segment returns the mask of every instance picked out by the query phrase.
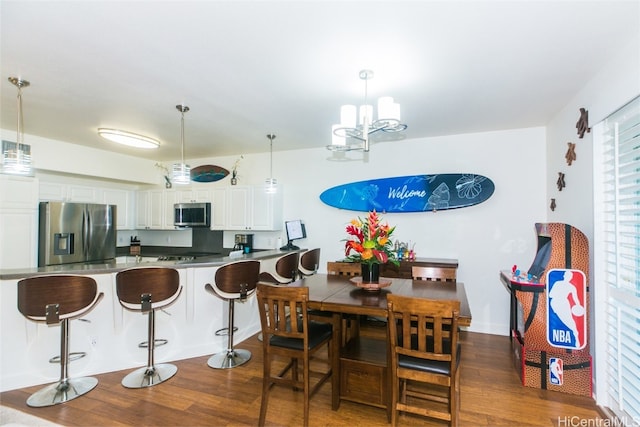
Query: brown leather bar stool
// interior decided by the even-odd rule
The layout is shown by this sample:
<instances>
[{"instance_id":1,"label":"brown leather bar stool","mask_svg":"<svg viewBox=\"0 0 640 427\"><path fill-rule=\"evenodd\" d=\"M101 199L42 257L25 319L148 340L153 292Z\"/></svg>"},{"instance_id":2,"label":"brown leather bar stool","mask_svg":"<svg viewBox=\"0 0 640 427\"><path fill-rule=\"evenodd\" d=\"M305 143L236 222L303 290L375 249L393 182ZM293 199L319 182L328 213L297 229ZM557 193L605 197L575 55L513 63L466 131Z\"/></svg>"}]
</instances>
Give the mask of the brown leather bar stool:
<instances>
[{"instance_id":1,"label":"brown leather bar stool","mask_svg":"<svg viewBox=\"0 0 640 427\"><path fill-rule=\"evenodd\" d=\"M33 407L44 407L66 402L87 393L97 385L98 380L92 377L68 378L69 348L69 321L83 316L90 312L104 296L103 292L98 293L96 281L90 277L74 275L52 275L34 277L21 280L17 283L18 291L18 309L27 319L49 325L59 324L61 328L60 353L59 360L61 373L59 381L44 388L31 395L27 400L27 405Z\"/></svg>"},{"instance_id":2,"label":"brown leather bar stool","mask_svg":"<svg viewBox=\"0 0 640 427\"><path fill-rule=\"evenodd\" d=\"M316 274L319 267L321 248L316 248L307 251L303 253L300 257L299 273L301 277L310 276Z\"/></svg>"},{"instance_id":3,"label":"brown leather bar stool","mask_svg":"<svg viewBox=\"0 0 640 427\"><path fill-rule=\"evenodd\" d=\"M243 302L250 296L254 294L259 277L260 261L240 261L224 265L217 269L215 275L214 284L205 284L205 290L228 302L229 307L228 320L228 345L225 351L212 355L208 360L208 364L211 368L222 369L234 368L247 362L251 357L250 351L242 349L235 349L233 341L234 329L234 304L236 300Z\"/></svg>"},{"instance_id":4,"label":"brown leather bar stool","mask_svg":"<svg viewBox=\"0 0 640 427\"><path fill-rule=\"evenodd\" d=\"M167 340L155 340L155 310L164 309L176 301L180 294L182 289L179 283L179 276L177 270L163 267L143 267L129 269L121 271L116 275L116 289L119 302L125 309L148 314L148 341L141 343L138 347L148 347L148 357L147 366L138 369L125 376L122 381L123 386L129 388L141 388L153 386L165 381L177 373L177 366L168 363L160 364L154 364L154 350L156 345L166 344Z\"/></svg>"},{"instance_id":5,"label":"brown leather bar stool","mask_svg":"<svg viewBox=\"0 0 640 427\"><path fill-rule=\"evenodd\" d=\"M285 284L290 283L296 280L299 267L299 252L291 252L291 253L284 255L277 260L275 266L275 271L269 272L264 272L260 273L260 281L273 284Z\"/></svg>"}]
</instances>

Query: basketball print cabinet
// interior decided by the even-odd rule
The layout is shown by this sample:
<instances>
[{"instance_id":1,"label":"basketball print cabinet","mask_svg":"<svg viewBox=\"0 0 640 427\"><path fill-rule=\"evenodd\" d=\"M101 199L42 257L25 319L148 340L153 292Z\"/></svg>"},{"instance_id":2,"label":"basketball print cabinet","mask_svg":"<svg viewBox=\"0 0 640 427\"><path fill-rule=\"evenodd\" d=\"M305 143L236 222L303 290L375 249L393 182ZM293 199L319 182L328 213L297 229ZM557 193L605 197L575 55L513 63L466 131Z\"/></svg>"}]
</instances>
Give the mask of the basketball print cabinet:
<instances>
[{"instance_id":1,"label":"basketball print cabinet","mask_svg":"<svg viewBox=\"0 0 640 427\"><path fill-rule=\"evenodd\" d=\"M561 223L536 223L535 227L537 240L537 253L529 269L522 273L516 266L511 270L500 271L500 279L510 294L510 332L514 363L524 386L546 389L591 397L592 390L592 360L590 354L588 317L589 313L589 248L586 236L577 228Z\"/></svg>"}]
</instances>

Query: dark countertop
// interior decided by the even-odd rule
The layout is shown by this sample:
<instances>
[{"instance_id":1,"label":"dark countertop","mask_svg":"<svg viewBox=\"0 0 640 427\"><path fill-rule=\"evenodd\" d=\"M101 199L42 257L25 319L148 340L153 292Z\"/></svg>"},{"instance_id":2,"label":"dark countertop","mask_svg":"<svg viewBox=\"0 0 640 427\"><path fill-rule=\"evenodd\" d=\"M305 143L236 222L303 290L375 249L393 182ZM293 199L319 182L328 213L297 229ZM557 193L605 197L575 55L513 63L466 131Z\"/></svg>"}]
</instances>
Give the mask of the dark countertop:
<instances>
[{"instance_id":1,"label":"dark countertop","mask_svg":"<svg viewBox=\"0 0 640 427\"><path fill-rule=\"evenodd\" d=\"M176 268L203 267L216 267L231 262L242 260L257 260L268 259L278 257L290 252L302 252L306 249L288 251L277 250L272 250L258 251L238 256L217 256L198 258L188 261L157 261L135 262L135 256L128 255L126 262L121 263L117 263L115 259L111 262L94 264L88 263L67 264L34 268L10 269L0 269L0 280L12 280L47 274L105 274L117 272L122 270L139 266L159 266Z\"/></svg>"}]
</instances>

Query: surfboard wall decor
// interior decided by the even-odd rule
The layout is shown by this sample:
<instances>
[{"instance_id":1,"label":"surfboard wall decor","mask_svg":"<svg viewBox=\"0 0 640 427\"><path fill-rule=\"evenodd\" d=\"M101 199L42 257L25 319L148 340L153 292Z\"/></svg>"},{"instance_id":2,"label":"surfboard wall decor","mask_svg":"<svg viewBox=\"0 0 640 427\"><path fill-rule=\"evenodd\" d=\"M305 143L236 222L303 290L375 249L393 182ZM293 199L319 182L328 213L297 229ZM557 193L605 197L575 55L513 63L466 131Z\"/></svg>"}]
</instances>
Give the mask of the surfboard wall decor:
<instances>
[{"instance_id":1,"label":"surfboard wall decor","mask_svg":"<svg viewBox=\"0 0 640 427\"><path fill-rule=\"evenodd\" d=\"M495 189L494 183L487 177L474 174L454 173L450 174L418 175L384 178L349 183L330 188L321 193L320 198L327 205L341 209L366 212L373 210L389 213L435 211L469 207L483 202L490 198Z\"/></svg>"},{"instance_id":2,"label":"surfboard wall decor","mask_svg":"<svg viewBox=\"0 0 640 427\"><path fill-rule=\"evenodd\" d=\"M197 182L214 182L219 180L229 175L229 171L226 169L219 166L213 165L203 165L191 169L191 180Z\"/></svg>"}]
</instances>

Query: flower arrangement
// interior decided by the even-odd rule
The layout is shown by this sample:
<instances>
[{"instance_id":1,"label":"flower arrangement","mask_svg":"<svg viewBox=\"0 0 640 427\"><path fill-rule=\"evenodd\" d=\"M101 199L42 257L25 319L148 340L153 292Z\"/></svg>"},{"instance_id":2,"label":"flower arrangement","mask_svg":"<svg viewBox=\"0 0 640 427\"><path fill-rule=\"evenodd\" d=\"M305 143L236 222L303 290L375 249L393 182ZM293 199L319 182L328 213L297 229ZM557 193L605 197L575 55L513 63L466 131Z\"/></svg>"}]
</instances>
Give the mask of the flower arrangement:
<instances>
[{"instance_id":1,"label":"flower arrangement","mask_svg":"<svg viewBox=\"0 0 640 427\"><path fill-rule=\"evenodd\" d=\"M345 256L349 261L364 264L383 264L389 262L399 266L399 262L393 249L390 237L395 229L395 227L390 227L387 223L383 223L375 210L368 213L365 222L360 218L353 219L346 228L346 232L352 237L345 239Z\"/></svg>"}]
</instances>

